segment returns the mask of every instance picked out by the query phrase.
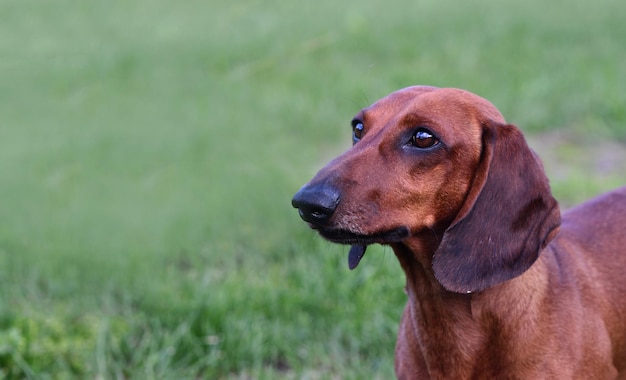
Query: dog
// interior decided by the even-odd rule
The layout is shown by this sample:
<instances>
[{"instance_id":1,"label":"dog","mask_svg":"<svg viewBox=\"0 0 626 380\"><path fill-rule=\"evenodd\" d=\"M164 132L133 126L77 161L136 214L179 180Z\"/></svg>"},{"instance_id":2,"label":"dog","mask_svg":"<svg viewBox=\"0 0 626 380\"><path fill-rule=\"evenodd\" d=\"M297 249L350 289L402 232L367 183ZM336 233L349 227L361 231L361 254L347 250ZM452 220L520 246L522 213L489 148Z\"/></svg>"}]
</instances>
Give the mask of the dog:
<instances>
[{"instance_id":1,"label":"dog","mask_svg":"<svg viewBox=\"0 0 626 380\"><path fill-rule=\"evenodd\" d=\"M563 213L553 197L541 161L528 146L518 127L507 123L495 106L481 97L460 89L413 86L396 91L359 112L352 120L353 147L330 162L293 196L292 203L304 221L330 242L351 245L348 260L351 270L359 264L369 244L390 245L406 276L407 302L400 323L395 353L395 369L398 379L603 379L626 378L626 187L609 192Z\"/></svg>"}]
</instances>

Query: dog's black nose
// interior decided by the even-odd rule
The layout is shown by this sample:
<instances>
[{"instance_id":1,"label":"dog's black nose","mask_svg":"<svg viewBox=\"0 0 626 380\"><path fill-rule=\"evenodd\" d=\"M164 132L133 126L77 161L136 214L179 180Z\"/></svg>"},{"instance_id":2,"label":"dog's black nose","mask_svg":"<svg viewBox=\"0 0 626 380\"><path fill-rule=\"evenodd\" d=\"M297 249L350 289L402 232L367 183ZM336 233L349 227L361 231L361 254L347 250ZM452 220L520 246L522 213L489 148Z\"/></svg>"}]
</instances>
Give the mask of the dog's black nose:
<instances>
[{"instance_id":1,"label":"dog's black nose","mask_svg":"<svg viewBox=\"0 0 626 380\"><path fill-rule=\"evenodd\" d=\"M335 211L340 199L339 191L333 187L324 183L302 187L296 194L292 200L293 207L298 208L302 219L310 223L318 225L324 225L329 221Z\"/></svg>"}]
</instances>

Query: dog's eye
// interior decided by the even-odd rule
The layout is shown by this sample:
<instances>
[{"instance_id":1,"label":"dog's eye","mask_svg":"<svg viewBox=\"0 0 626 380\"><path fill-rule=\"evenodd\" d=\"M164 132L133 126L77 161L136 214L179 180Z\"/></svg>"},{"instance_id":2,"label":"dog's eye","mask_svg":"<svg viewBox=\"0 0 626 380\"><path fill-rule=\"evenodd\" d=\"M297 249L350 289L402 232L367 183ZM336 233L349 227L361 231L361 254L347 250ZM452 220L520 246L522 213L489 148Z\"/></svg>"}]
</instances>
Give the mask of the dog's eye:
<instances>
[{"instance_id":1,"label":"dog's eye","mask_svg":"<svg viewBox=\"0 0 626 380\"><path fill-rule=\"evenodd\" d=\"M410 144L418 148L423 149L429 148L439 144L440 141L428 130L424 128L420 128L411 136Z\"/></svg>"},{"instance_id":2,"label":"dog's eye","mask_svg":"<svg viewBox=\"0 0 626 380\"><path fill-rule=\"evenodd\" d=\"M353 134L353 143L355 143L359 141L362 137L364 128L363 123L358 121L354 121L352 122Z\"/></svg>"}]
</instances>

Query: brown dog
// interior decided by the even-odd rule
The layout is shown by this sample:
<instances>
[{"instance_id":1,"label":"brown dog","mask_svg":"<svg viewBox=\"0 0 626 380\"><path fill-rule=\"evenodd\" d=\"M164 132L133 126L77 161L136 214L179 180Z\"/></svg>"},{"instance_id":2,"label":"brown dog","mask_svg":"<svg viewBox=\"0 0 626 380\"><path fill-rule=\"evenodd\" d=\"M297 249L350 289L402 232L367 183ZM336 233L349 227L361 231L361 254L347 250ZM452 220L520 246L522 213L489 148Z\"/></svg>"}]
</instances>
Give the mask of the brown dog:
<instances>
[{"instance_id":1,"label":"brown dog","mask_svg":"<svg viewBox=\"0 0 626 380\"><path fill-rule=\"evenodd\" d=\"M406 275L408 300L399 328L395 365L398 378L469 379L559 379L566 378L595 379L626 378L626 187L596 198L561 215L540 162L515 126L506 124L498 110L486 100L463 90L416 86L397 91L358 113L352 121L354 146L322 169L291 201L303 219L329 241L352 245L349 255L350 268L357 266L368 244L390 244Z\"/></svg>"}]
</instances>

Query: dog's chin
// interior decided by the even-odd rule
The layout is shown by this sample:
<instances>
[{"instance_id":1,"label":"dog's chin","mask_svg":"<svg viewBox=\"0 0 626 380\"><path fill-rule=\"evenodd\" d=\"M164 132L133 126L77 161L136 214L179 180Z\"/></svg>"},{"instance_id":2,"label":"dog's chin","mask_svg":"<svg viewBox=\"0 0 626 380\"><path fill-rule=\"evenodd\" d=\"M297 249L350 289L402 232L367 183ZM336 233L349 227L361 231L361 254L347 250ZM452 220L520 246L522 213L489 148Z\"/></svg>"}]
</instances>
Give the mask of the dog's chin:
<instances>
[{"instance_id":1,"label":"dog's chin","mask_svg":"<svg viewBox=\"0 0 626 380\"><path fill-rule=\"evenodd\" d=\"M347 244L352 245L348 254L348 265L351 270L357 267L364 255L368 245L375 244L388 244L401 241L409 236L409 229L406 227L399 227L372 234L360 234L349 231L337 229L324 228L311 225L311 227L317 230L322 237L332 242L340 244Z\"/></svg>"},{"instance_id":2,"label":"dog's chin","mask_svg":"<svg viewBox=\"0 0 626 380\"><path fill-rule=\"evenodd\" d=\"M322 237L334 243L341 244L356 245L365 246L373 244L388 244L398 242L406 239L409 235L409 228L403 226L370 234L360 234L345 230L328 228L314 227Z\"/></svg>"}]
</instances>

